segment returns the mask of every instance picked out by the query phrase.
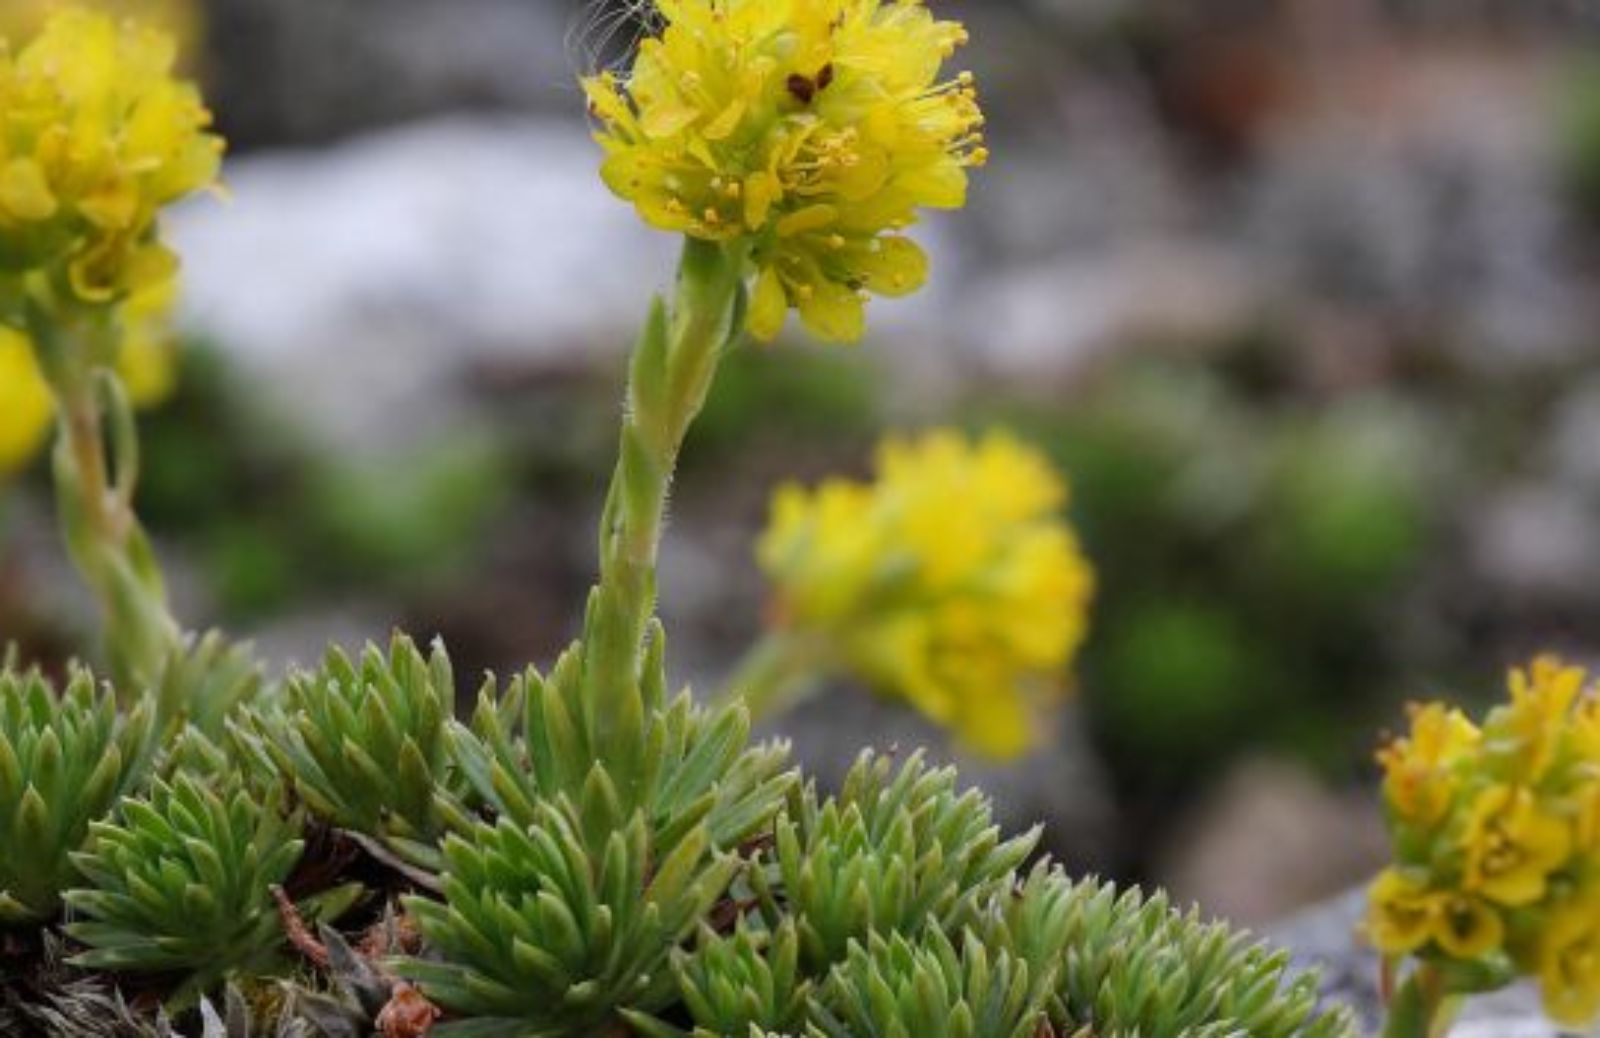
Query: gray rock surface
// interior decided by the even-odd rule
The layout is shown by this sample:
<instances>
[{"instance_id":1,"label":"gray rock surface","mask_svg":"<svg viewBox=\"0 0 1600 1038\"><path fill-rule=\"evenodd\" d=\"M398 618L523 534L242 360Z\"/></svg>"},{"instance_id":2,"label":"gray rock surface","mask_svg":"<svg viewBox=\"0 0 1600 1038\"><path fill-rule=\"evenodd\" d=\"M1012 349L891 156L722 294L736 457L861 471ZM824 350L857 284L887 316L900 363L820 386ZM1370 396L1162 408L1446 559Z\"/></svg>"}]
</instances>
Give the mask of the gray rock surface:
<instances>
[{"instance_id":1,"label":"gray rock surface","mask_svg":"<svg viewBox=\"0 0 1600 1038\"><path fill-rule=\"evenodd\" d=\"M1178 903L1194 903L1237 924L1253 927L1282 917L1285 912L1329 896L1347 887L1352 877L1371 873L1385 861L1388 840L1372 796L1329 787L1303 765L1271 758L1247 758L1236 765L1182 821L1169 839L1154 876Z\"/></svg>"},{"instance_id":2,"label":"gray rock surface","mask_svg":"<svg viewBox=\"0 0 1600 1038\"><path fill-rule=\"evenodd\" d=\"M230 200L196 199L173 217L172 237L185 262L186 316L190 326L215 340L296 418L350 448L394 447L459 419L460 383L471 367L512 358L556 364L573 355L619 357L645 312L648 292L670 276L674 242L641 227L629 208L611 197L595 175L596 155L580 126L564 121L480 118L425 123L352 141L324 151L265 154L229 164Z\"/></svg>"}]
</instances>

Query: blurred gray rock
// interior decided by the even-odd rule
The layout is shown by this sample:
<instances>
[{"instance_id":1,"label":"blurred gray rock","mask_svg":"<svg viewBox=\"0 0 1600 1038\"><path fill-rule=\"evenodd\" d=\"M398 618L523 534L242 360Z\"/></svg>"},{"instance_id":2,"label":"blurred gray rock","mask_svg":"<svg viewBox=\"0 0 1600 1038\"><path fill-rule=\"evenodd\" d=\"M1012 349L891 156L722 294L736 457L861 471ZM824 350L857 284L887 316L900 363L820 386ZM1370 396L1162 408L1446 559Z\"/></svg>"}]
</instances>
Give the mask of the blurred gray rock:
<instances>
[{"instance_id":1,"label":"blurred gray rock","mask_svg":"<svg viewBox=\"0 0 1600 1038\"><path fill-rule=\"evenodd\" d=\"M1205 910L1245 926L1257 926L1341 890L1377 869L1384 860L1388 842L1378 812L1369 797L1330 790L1301 767L1285 761L1245 760L1177 828L1155 878L1181 903L1196 903Z\"/></svg>"},{"instance_id":2,"label":"blurred gray rock","mask_svg":"<svg viewBox=\"0 0 1600 1038\"><path fill-rule=\"evenodd\" d=\"M196 199L172 218L172 237L185 262L186 324L218 342L260 386L262 395L340 445L359 451L399 447L461 419L463 372L510 359L554 364L575 354L618 357L631 342L653 289L664 286L672 270L674 243L668 235L650 233L597 179L597 153L581 128L568 122L513 118L458 118L413 125L317 151L269 153L236 161L226 171L232 200Z\"/></svg>"},{"instance_id":3,"label":"blurred gray rock","mask_svg":"<svg viewBox=\"0 0 1600 1038\"><path fill-rule=\"evenodd\" d=\"M557 0L209 0L210 95L231 138L244 147L308 142L467 106L533 109L580 105L573 80L586 55L581 6ZM601 12L604 2L588 6Z\"/></svg>"},{"instance_id":4,"label":"blurred gray rock","mask_svg":"<svg viewBox=\"0 0 1600 1038\"><path fill-rule=\"evenodd\" d=\"M1498 491L1484 503L1473 529L1473 549L1477 570L1494 585L1518 594L1532 594L1559 602L1593 603L1600 580L1600 558L1593 549L1600 540L1600 516L1579 488L1554 483L1528 481Z\"/></svg>"},{"instance_id":5,"label":"blurred gray rock","mask_svg":"<svg viewBox=\"0 0 1600 1038\"><path fill-rule=\"evenodd\" d=\"M793 742L795 759L823 790L836 789L863 749L907 754L926 746L933 761L958 763L962 786L978 787L993 799L1001 830L1014 833L1043 823L1043 848L1078 873L1104 870L1113 858L1114 810L1107 781L1089 747L1080 713L1070 705L1061 712L1054 741L1022 760L1005 764L989 763L951 753L947 735L903 704L886 701L854 688L838 688L806 702L758 734L783 736Z\"/></svg>"},{"instance_id":6,"label":"blurred gray rock","mask_svg":"<svg viewBox=\"0 0 1600 1038\"><path fill-rule=\"evenodd\" d=\"M1292 952L1296 967L1320 972L1322 991L1327 998L1353 1007L1369 1033L1376 1033L1383 1015L1378 985L1379 967L1377 955L1360 940L1356 932L1365 909L1364 891L1354 890L1291 918L1266 931L1266 938ZM1536 991L1526 985L1469 1001L1462 1018L1450 1031L1451 1038L1560 1038L1561 1033L1543 1018Z\"/></svg>"},{"instance_id":7,"label":"blurred gray rock","mask_svg":"<svg viewBox=\"0 0 1600 1038\"><path fill-rule=\"evenodd\" d=\"M1555 473L1554 484L1581 487L1595 500L1600 500L1600 376L1591 376L1572 388L1557 407L1552 424L1549 461Z\"/></svg>"},{"instance_id":8,"label":"blurred gray rock","mask_svg":"<svg viewBox=\"0 0 1600 1038\"><path fill-rule=\"evenodd\" d=\"M1247 325L1261 305L1246 261L1226 250L1203 243L1154 237L1146 241L1130 241L1027 268L1005 267L973 286L959 317L959 345L966 368L1023 384L1039 378L1068 378L1139 342L1208 343Z\"/></svg>"},{"instance_id":9,"label":"blurred gray rock","mask_svg":"<svg viewBox=\"0 0 1600 1038\"><path fill-rule=\"evenodd\" d=\"M1300 297L1313 307L1337 306L1378 315L1415 335L1435 337L1467 361L1491 372L1570 360L1581 347L1590 317L1585 290L1570 277L1573 244L1561 199L1550 131L1548 66L1508 55L1469 62L1374 47L1369 60L1324 68L1317 100L1296 111L1264 142L1262 160L1240 193L1247 231L1286 298Z\"/></svg>"}]
</instances>

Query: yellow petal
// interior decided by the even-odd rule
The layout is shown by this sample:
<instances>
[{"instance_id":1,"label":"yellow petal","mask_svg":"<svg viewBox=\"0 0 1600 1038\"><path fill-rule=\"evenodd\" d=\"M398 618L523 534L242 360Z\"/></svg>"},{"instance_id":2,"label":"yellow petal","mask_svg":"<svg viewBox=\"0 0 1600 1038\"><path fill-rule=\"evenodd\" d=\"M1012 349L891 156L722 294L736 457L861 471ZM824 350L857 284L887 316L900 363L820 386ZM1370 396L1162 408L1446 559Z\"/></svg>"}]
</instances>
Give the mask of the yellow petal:
<instances>
[{"instance_id":1,"label":"yellow petal","mask_svg":"<svg viewBox=\"0 0 1600 1038\"><path fill-rule=\"evenodd\" d=\"M1440 947L1454 958L1465 960L1476 959L1499 947L1504 939L1504 924L1497 912L1477 899L1463 896L1451 897L1443 897L1434 923L1433 932Z\"/></svg>"},{"instance_id":2,"label":"yellow petal","mask_svg":"<svg viewBox=\"0 0 1600 1038\"><path fill-rule=\"evenodd\" d=\"M929 265L925 252L912 240L902 237L889 237L875 241L875 248L861 250L859 254L852 257L852 267L864 286L871 291L881 295L893 297L903 296L919 290L926 283Z\"/></svg>"},{"instance_id":3,"label":"yellow petal","mask_svg":"<svg viewBox=\"0 0 1600 1038\"><path fill-rule=\"evenodd\" d=\"M780 219L775 230L780 237L791 237L828 226L838 217L838 211L833 206L825 204L815 204L789 214Z\"/></svg>"},{"instance_id":4,"label":"yellow petal","mask_svg":"<svg viewBox=\"0 0 1600 1038\"><path fill-rule=\"evenodd\" d=\"M762 341L771 341L779 334L787 317L788 307L787 296L780 277L774 267L766 266L758 276L751 302L749 317L749 330L754 337Z\"/></svg>"},{"instance_id":5,"label":"yellow petal","mask_svg":"<svg viewBox=\"0 0 1600 1038\"><path fill-rule=\"evenodd\" d=\"M24 221L40 221L50 218L56 212L57 204L40 166L30 159L20 158L7 163L0 175L0 206L13 218Z\"/></svg>"},{"instance_id":6,"label":"yellow petal","mask_svg":"<svg viewBox=\"0 0 1600 1038\"><path fill-rule=\"evenodd\" d=\"M1368 937L1379 951L1391 955L1404 955L1415 951L1427 943L1432 934L1439 907L1438 901L1393 869L1386 869L1368 888L1368 910L1365 926Z\"/></svg>"},{"instance_id":7,"label":"yellow petal","mask_svg":"<svg viewBox=\"0 0 1600 1038\"><path fill-rule=\"evenodd\" d=\"M125 230L133 224L138 212L140 195L137 184L132 178L124 176L114 176L101 184L92 192L78 201L77 206L86 219L98 227L107 230Z\"/></svg>"},{"instance_id":8,"label":"yellow petal","mask_svg":"<svg viewBox=\"0 0 1600 1038\"><path fill-rule=\"evenodd\" d=\"M947 157L934 164L903 175L896 180L895 187L909 193L920 205L937 209L959 209L966 205L968 186L968 176L966 170L953 158Z\"/></svg>"},{"instance_id":9,"label":"yellow petal","mask_svg":"<svg viewBox=\"0 0 1600 1038\"><path fill-rule=\"evenodd\" d=\"M657 140L670 137L684 130L699 118L699 111L687 103L673 100L651 105L641 114L640 125L646 135Z\"/></svg>"},{"instance_id":10,"label":"yellow petal","mask_svg":"<svg viewBox=\"0 0 1600 1038\"><path fill-rule=\"evenodd\" d=\"M747 108L743 99L736 99L703 130L703 137L709 141L720 141L730 136L738 127Z\"/></svg>"},{"instance_id":11,"label":"yellow petal","mask_svg":"<svg viewBox=\"0 0 1600 1038\"><path fill-rule=\"evenodd\" d=\"M865 304L856 291L835 282L824 280L812 286L809 296L800 298L799 308L802 321L812 333L828 342L852 343L860 340L865 330Z\"/></svg>"},{"instance_id":12,"label":"yellow petal","mask_svg":"<svg viewBox=\"0 0 1600 1038\"><path fill-rule=\"evenodd\" d=\"M53 412L53 401L47 385L36 367L31 344L26 337L12 329L0 327L0 475L18 470L36 455L48 432Z\"/></svg>"},{"instance_id":13,"label":"yellow petal","mask_svg":"<svg viewBox=\"0 0 1600 1038\"><path fill-rule=\"evenodd\" d=\"M743 187L743 192L745 207L745 222L748 229L756 231L765 225L772 206L782 194L781 187L776 177L766 172L757 172L746 178Z\"/></svg>"}]
</instances>

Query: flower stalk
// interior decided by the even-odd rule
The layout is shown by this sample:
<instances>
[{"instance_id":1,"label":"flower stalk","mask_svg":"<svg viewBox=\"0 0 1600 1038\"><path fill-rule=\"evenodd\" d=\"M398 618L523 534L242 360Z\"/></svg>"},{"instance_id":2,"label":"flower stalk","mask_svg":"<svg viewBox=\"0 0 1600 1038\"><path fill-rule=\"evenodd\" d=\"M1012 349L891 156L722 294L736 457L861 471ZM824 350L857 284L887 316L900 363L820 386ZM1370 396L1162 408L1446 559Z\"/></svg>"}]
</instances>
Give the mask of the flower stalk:
<instances>
[{"instance_id":1,"label":"flower stalk","mask_svg":"<svg viewBox=\"0 0 1600 1038\"><path fill-rule=\"evenodd\" d=\"M1463 997L1449 993L1444 975L1431 964L1424 963L1408 975L1388 1005L1381 1038L1445 1038L1463 1003Z\"/></svg>"},{"instance_id":2,"label":"flower stalk","mask_svg":"<svg viewBox=\"0 0 1600 1038\"><path fill-rule=\"evenodd\" d=\"M106 314L90 314L68 319L36 302L28 308L28 329L38 354L39 366L57 399L59 434L53 464L62 533L71 559L96 598L103 618L106 648L121 695L135 695L155 682L166 658L181 642L181 629L169 610L163 576L134 508L140 465L136 421L121 380L107 364L115 354L117 326Z\"/></svg>"},{"instance_id":3,"label":"flower stalk","mask_svg":"<svg viewBox=\"0 0 1600 1038\"><path fill-rule=\"evenodd\" d=\"M584 704L593 745L623 760L636 752L643 733L643 701L637 692L647 628L655 607L657 559L672 478L687 431L704 406L721 359L739 341L744 329L746 247L739 243L719 244L686 237L672 302L656 301L631 360L618 459L602 518L600 534L600 580L585 628L585 665L594 689Z\"/></svg>"}]
</instances>

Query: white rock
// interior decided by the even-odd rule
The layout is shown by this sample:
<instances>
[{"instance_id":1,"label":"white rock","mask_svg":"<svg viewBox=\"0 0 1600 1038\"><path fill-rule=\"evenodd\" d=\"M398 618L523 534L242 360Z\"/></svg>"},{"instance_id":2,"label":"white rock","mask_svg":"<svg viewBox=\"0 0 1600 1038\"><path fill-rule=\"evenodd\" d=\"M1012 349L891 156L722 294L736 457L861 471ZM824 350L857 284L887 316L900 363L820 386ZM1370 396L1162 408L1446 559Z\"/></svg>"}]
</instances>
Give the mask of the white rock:
<instances>
[{"instance_id":1,"label":"white rock","mask_svg":"<svg viewBox=\"0 0 1600 1038\"><path fill-rule=\"evenodd\" d=\"M1600 495L1600 377L1591 377L1571 390L1560 403L1554 419L1549 448L1551 461L1558 475L1558 482L1571 482L1586 488L1591 495Z\"/></svg>"},{"instance_id":2,"label":"white rock","mask_svg":"<svg viewBox=\"0 0 1600 1038\"><path fill-rule=\"evenodd\" d=\"M355 140L321 152L269 154L236 161L227 171L232 201L197 200L173 216L172 240L185 259L186 319L193 328L217 339L262 386L350 446L362 447L422 433L447 418L463 365L512 357L548 360L580 350L626 348L645 310L648 293L669 279L675 246L670 236L650 233L597 179L597 151L576 123L509 118L440 120Z\"/></svg>"},{"instance_id":3,"label":"white rock","mask_svg":"<svg viewBox=\"0 0 1600 1038\"><path fill-rule=\"evenodd\" d=\"M1142 338L1203 342L1245 323L1258 306L1247 264L1229 252L1193 242L1159 239L1120 243L1109 250L1063 258L1026 271L1008 269L976 286L960 308L960 342L968 352L967 362L988 374L1023 380L1042 374L1069 375Z\"/></svg>"},{"instance_id":4,"label":"white rock","mask_svg":"<svg viewBox=\"0 0 1600 1038\"><path fill-rule=\"evenodd\" d=\"M1600 519L1583 496L1566 488L1530 484L1506 490L1487 502L1475 530L1474 552L1480 572L1500 586L1519 591L1592 601L1600 570L1593 548L1600 540Z\"/></svg>"}]
</instances>

